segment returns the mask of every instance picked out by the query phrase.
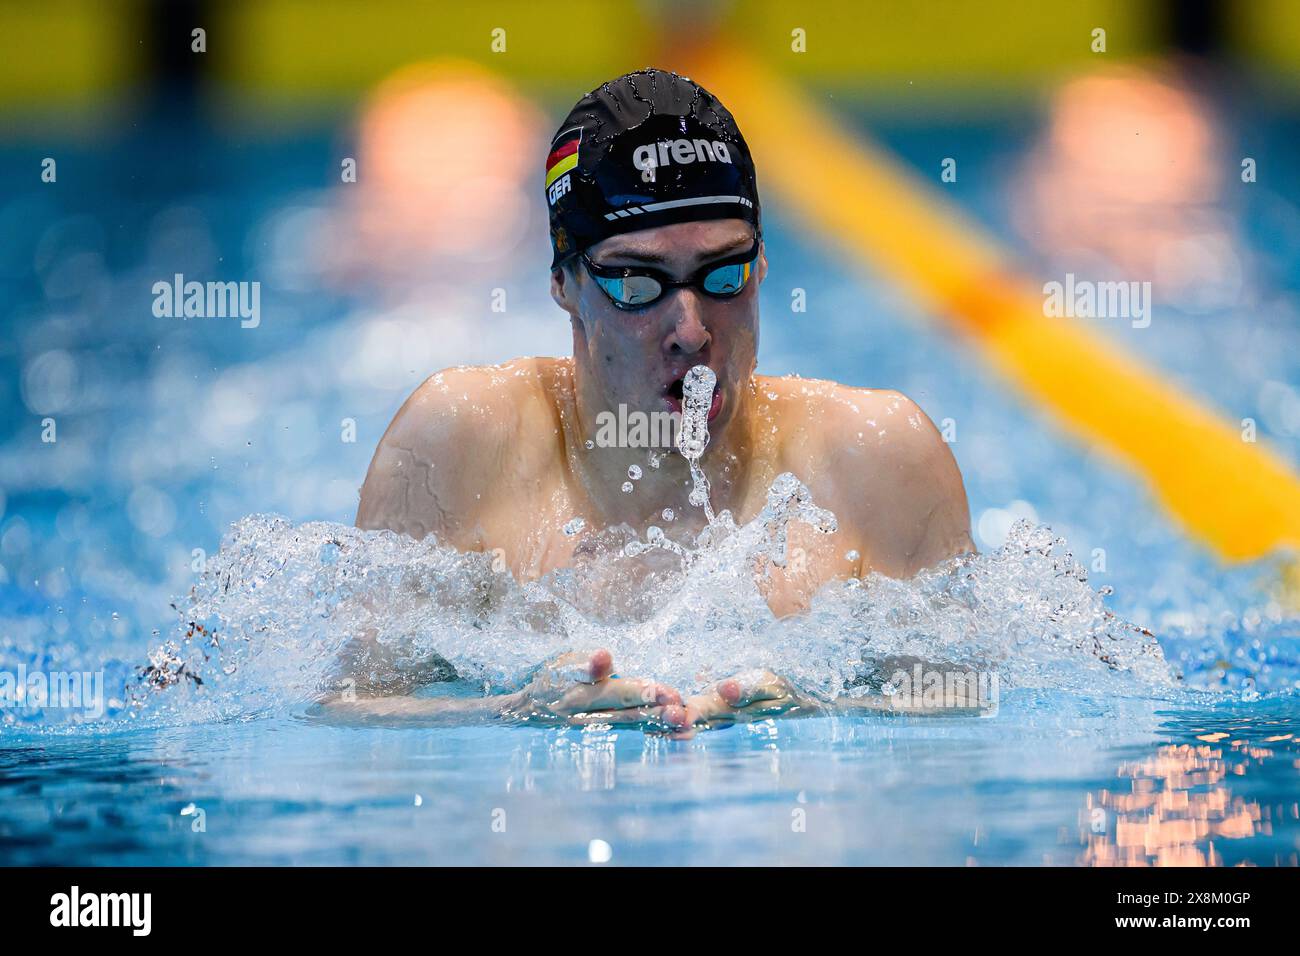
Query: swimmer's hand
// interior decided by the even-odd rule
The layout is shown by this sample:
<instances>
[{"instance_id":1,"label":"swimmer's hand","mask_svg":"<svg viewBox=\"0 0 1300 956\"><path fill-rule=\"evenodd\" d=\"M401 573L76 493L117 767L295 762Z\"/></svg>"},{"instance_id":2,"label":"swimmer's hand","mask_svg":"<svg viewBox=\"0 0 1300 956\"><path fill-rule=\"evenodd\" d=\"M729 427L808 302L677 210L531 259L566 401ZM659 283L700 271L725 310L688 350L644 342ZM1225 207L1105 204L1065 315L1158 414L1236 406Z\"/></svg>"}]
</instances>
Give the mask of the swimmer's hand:
<instances>
[{"instance_id":1,"label":"swimmer's hand","mask_svg":"<svg viewBox=\"0 0 1300 956\"><path fill-rule=\"evenodd\" d=\"M760 720L781 716L805 715L822 711L822 704L802 693L784 678L764 669L742 673L719 682L706 692L687 698L686 705L689 726L701 729L713 729L729 726L734 723Z\"/></svg>"},{"instance_id":2,"label":"swimmer's hand","mask_svg":"<svg viewBox=\"0 0 1300 956\"><path fill-rule=\"evenodd\" d=\"M614 678L612 654L601 648L593 653L567 653L542 666L529 684L516 694L508 695L499 715L507 719L557 721L573 725L607 724L667 733L682 731L688 726L686 709L677 690L654 681L636 678Z\"/></svg>"}]
</instances>

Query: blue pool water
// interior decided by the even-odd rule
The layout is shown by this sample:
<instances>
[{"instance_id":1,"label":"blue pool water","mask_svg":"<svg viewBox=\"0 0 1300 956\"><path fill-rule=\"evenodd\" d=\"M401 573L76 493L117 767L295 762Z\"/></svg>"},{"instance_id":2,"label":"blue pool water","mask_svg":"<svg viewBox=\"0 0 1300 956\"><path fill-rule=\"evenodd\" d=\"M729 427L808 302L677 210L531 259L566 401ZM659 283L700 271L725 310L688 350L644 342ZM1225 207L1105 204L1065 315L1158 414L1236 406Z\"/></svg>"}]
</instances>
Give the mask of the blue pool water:
<instances>
[{"instance_id":1,"label":"blue pool water","mask_svg":"<svg viewBox=\"0 0 1300 956\"><path fill-rule=\"evenodd\" d=\"M760 723L673 742L626 731L517 727L343 728L309 718L303 688L336 634L299 625L294 615L324 597L298 577L271 593L294 605L204 604L231 633L270 635L262 646L203 661L204 689L183 683L132 709L126 691L154 648L177 639L228 527L251 513L350 524L370 452L402 399L439 367L567 351L567 324L547 296L540 200L511 253L440 263L396 281L351 247L346 195L330 181L341 145L332 131L187 136L146 125L63 142L57 187L27 173L48 144L22 141L0 147L0 175L23 186L0 198L0 669L103 671L109 712L93 722L53 709L0 712L0 861L7 863L729 863L1074 864L1151 863L1296 865L1300 844L1300 642L1296 616L1278 596L1276 561L1225 568L1166 519L1140 482L1103 456L1074 445L881 276L861 273L773 202L766 213L769 256L760 369L900 388L938 421L952 417L978 545L995 555L1014 517L1052 526L1119 618L1152 630L1181 681L1116 681L1058 642L1005 688L995 717L842 718ZM1293 463L1300 459L1300 241L1293 181L1221 201L1237 230L1246 288L1229 306L1161 310L1147 331L1098 322L1098 334L1112 336L1231 419L1257 418L1261 435ZM878 123L875 131L919 170L954 148L964 157L954 199L1021 255L1029 273L1051 276L1058 265L1010 222L1008 198L1036 126L1000 123L936 130ZM155 318L151 286L172 276L262 281L262 324ZM1020 653L1042 619L1029 600L1040 583L993 559L987 579L1013 593L1007 631L978 649ZM854 618L839 612L772 632L775 652L798 668L797 647L835 648ZM1292 131L1284 119L1244 116L1262 163L1285 164ZM500 680L520 671L503 645L465 640L465 661ZM789 311L793 287L807 291L808 312ZM303 575L327 559L305 548ZM494 289L506 290L508 310L491 311ZM55 419L58 441L41 441L45 418ZM279 554L287 538L258 539Z\"/></svg>"},{"instance_id":2,"label":"blue pool water","mask_svg":"<svg viewBox=\"0 0 1300 956\"><path fill-rule=\"evenodd\" d=\"M317 864L588 863L593 840L609 844L612 864L1080 864L1112 861L1292 865L1300 830L1295 804L1296 745L1260 742L1296 728L1291 704L1179 707L1164 703L1026 694L1005 700L997 720L812 720L738 728L679 743L625 733L467 727L426 731L325 728L288 717L78 739L10 740L1 757L5 859L11 863ZM1166 810L1154 826L1140 796L1159 793L1186 799L1186 809ZM1196 738L1220 726L1245 743L1208 745Z\"/></svg>"}]
</instances>

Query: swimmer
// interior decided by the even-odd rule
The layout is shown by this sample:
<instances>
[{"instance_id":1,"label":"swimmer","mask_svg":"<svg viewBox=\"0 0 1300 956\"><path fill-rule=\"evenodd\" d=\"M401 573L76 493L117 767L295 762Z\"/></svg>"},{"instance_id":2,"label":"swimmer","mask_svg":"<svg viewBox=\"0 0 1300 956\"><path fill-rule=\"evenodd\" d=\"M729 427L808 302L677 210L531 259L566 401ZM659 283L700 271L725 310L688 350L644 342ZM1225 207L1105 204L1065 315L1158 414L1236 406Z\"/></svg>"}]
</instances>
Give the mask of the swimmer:
<instances>
[{"instance_id":1,"label":"swimmer","mask_svg":"<svg viewBox=\"0 0 1300 956\"><path fill-rule=\"evenodd\" d=\"M718 380L707 412L710 443L702 460L714 511L729 510L740 523L757 516L777 475L794 473L839 521L833 535L792 524L788 546L801 560L772 570L763 594L777 616L798 612L825 582L873 572L903 578L973 549L965 490L953 456L931 421L912 400L895 391L755 374L759 335L759 288L768 272L754 164L731 115L714 96L684 76L646 69L619 78L583 97L560 126L546 157L545 191L553 251L551 294L572 325L572 357L519 359L497 366L450 368L431 377L403 404L377 448L362 490L356 525L364 529L389 529L467 551L497 552L518 580L530 580L572 563L583 536L564 531L575 517L591 532L623 525L643 531L672 508L671 534L688 541L706 525L705 511L688 500L693 483L686 459L660 447L655 468L635 427L596 443L601 422L682 412L683 380L690 368L707 364ZM672 732L813 711L819 707L775 673L737 675L692 698L647 677L616 677L609 653L603 650L554 660L520 693L472 700L377 696L334 705L335 713L403 720L440 716L544 718L579 724L595 720ZM639 468L632 494L623 489Z\"/></svg>"}]
</instances>

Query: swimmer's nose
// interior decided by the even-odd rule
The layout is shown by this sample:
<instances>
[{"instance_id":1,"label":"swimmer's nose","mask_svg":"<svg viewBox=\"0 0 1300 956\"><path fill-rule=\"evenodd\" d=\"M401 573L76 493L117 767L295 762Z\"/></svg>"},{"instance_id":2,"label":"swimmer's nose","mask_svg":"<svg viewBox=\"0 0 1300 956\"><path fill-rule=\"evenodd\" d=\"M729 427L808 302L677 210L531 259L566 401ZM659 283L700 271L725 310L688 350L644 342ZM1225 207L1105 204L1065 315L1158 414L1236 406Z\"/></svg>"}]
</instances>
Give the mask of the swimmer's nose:
<instances>
[{"instance_id":1,"label":"swimmer's nose","mask_svg":"<svg viewBox=\"0 0 1300 956\"><path fill-rule=\"evenodd\" d=\"M668 354L693 356L705 350L711 342L711 336L701 319L699 297L691 290L680 290L673 297L677 312L675 325L663 344Z\"/></svg>"}]
</instances>

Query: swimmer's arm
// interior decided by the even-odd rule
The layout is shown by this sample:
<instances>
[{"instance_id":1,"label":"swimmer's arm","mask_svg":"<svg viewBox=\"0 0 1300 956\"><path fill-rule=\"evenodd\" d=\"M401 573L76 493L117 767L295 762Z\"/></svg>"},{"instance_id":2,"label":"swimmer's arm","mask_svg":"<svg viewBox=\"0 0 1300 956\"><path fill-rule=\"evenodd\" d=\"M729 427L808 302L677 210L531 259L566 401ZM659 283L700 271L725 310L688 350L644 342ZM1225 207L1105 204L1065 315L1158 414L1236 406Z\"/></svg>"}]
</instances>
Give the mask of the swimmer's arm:
<instances>
[{"instance_id":1,"label":"swimmer's arm","mask_svg":"<svg viewBox=\"0 0 1300 956\"><path fill-rule=\"evenodd\" d=\"M904 716L967 716L996 712L996 699L980 699L978 683L946 681L941 691L942 697L936 699L940 689L922 694L919 687L915 695L899 693L890 696L877 694L860 697L841 697L829 702L810 696L789 681L770 671L761 670L742 673L721 681L686 701L688 726L699 729L711 729L766 719L840 715L888 714Z\"/></svg>"},{"instance_id":2,"label":"swimmer's arm","mask_svg":"<svg viewBox=\"0 0 1300 956\"><path fill-rule=\"evenodd\" d=\"M395 416L377 447L361 491L355 525L366 530L389 529L419 539L433 533L439 542L463 550L479 549L478 530L484 522L488 487L499 472L511 446L516 419L502 403L512 401L508 387L494 381L490 368L449 369L430 377L408 399Z\"/></svg>"},{"instance_id":3,"label":"swimmer's arm","mask_svg":"<svg viewBox=\"0 0 1300 956\"><path fill-rule=\"evenodd\" d=\"M334 685L341 689L345 687L353 694L364 697L400 697L426 685L457 680L455 668L434 651L417 658L398 651L398 647L379 641L377 628L369 627L359 636L348 641L340 651L334 674ZM362 593L356 598L374 618L383 612L376 608L373 595ZM404 598L418 601L417 595Z\"/></svg>"},{"instance_id":4,"label":"swimmer's arm","mask_svg":"<svg viewBox=\"0 0 1300 956\"><path fill-rule=\"evenodd\" d=\"M831 706L834 712L849 715L862 715L870 713L888 714L904 716L965 716L980 715L993 712L995 704L957 689L945 690L942 701L909 700L900 695L888 696L877 694L856 698L838 698Z\"/></svg>"},{"instance_id":5,"label":"swimmer's arm","mask_svg":"<svg viewBox=\"0 0 1300 956\"><path fill-rule=\"evenodd\" d=\"M346 699L336 698L317 703L309 709L308 714L336 725L405 727L416 726L448 726L472 724L503 718L517 700L517 695L495 695L477 698L422 697L400 696Z\"/></svg>"},{"instance_id":6,"label":"swimmer's arm","mask_svg":"<svg viewBox=\"0 0 1300 956\"><path fill-rule=\"evenodd\" d=\"M898 696L871 695L858 698L840 698L830 702L820 701L795 691L782 690L768 695L761 693L736 701L730 701L713 689L687 699L687 712L690 725L697 729L715 729L735 724L778 718L785 719L836 715L859 716L878 714L901 716L974 716L993 712L992 705L973 697L968 698L959 694L946 694L943 701L911 701Z\"/></svg>"},{"instance_id":7,"label":"swimmer's arm","mask_svg":"<svg viewBox=\"0 0 1300 956\"><path fill-rule=\"evenodd\" d=\"M340 695L314 705L308 714L341 724L402 727L466 724L492 721L562 723L579 726L598 724L639 728L650 732L671 733L684 729L687 714L678 691L652 680L613 676L613 659L607 649L590 652L564 654L542 665L527 685L518 692L473 698L395 696L348 699Z\"/></svg>"},{"instance_id":8,"label":"swimmer's arm","mask_svg":"<svg viewBox=\"0 0 1300 956\"><path fill-rule=\"evenodd\" d=\"M950 448L941 438L928 418L924 418L928 428L918 440L917 458L911 466L913 478L909 484L916 489L917 530L907 555L907 575L913 575L951 558L976 551L971 535L969 507L962 477Z\"/></svg>"},{"instance_id":9,"label":"swimmer's arm","mask_svg":"<svg viewBox=\"0 0 1300 956\"><path fill-rule=\"evenodd\" d=\"M829 507L840 517L842 529L858 532L868 543L874 569L895 577L910 577L949 558L976 551L970 532L969 506L960 472L950 448L926 414L906 396L896 392L870 392L863 398L861 390L844 388L847 397L829 405L825 416L827 455L832 464L835 501Z\"/></svg>"}]
</instances>

